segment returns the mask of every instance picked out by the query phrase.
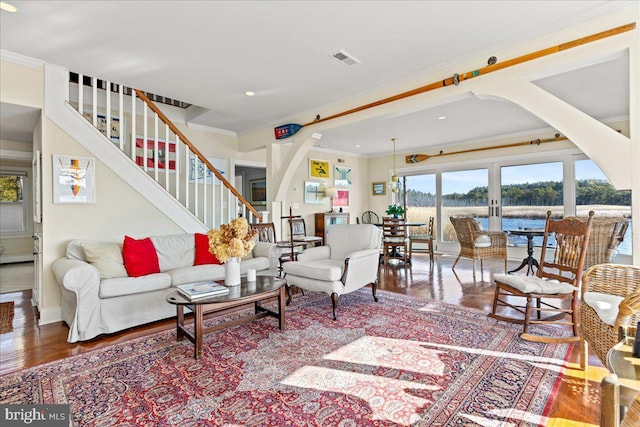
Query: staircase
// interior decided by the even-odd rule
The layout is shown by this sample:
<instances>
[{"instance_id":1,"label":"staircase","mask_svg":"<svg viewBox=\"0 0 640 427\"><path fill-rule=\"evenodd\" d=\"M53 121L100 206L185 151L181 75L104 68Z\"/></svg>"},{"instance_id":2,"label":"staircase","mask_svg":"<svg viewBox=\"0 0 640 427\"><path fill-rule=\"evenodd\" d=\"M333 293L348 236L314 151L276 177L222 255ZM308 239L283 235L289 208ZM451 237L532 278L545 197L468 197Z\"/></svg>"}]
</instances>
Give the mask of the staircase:
<instances>
[{"instance_id":1,"label":"staircase","mask_svg":"<svg viewBox=\"0 0 640 427\"><path fill-rule=\"evenodd\" d=\"M167 192L207 228L217 228L239 216L246 217L249 223L260 222L260 214L242 196L225 177L176 126L167 116L189 105L184 103L150 94L107 81L74 73L69 73L69 104L104 136L104 143L116 146L131 161L131 167L137 167L144 171L146 176L158 184L158 190ZM160 100L161 107L150 99Z\"/></svg>"}]
</instances>

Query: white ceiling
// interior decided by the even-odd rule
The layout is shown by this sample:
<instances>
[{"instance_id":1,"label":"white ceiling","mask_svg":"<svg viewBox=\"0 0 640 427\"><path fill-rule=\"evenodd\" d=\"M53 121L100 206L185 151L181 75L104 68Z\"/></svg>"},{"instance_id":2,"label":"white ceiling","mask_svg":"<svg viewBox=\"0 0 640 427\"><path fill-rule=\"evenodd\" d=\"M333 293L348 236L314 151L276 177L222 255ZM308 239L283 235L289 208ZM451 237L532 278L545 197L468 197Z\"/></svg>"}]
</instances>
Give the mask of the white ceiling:
<instances>
[{"instance_id":1,"label":"white ceiling","mask_svg":"<svg viewBox=\"0 0 640 427\"><path fill-rule=\"evenodd\" d=\"M73 71L120 83L199 106L209 110L192 121L197 124L234 131L241 135L257 129L287 123L289 117L393 82L477 58L490 56L494 52L628 6L632 1L131 1L9 1L20 10L16 14L0 13L0 48L68 68ZM546 124L516 107L506 103L468 98L409 115L355 124L323 132L322 144L329 148L372 156L390 152L389 137L398 137L401 151L544 128ZM628 69L626 56L612 61L541 80L535 83L600 119L628 115ZM329 57L342 48L362 62L348 67ZM257 95L248 98L243 91L252 89ZM443 114L447 120L435 120Z\"/></svg>"}]
</instances>

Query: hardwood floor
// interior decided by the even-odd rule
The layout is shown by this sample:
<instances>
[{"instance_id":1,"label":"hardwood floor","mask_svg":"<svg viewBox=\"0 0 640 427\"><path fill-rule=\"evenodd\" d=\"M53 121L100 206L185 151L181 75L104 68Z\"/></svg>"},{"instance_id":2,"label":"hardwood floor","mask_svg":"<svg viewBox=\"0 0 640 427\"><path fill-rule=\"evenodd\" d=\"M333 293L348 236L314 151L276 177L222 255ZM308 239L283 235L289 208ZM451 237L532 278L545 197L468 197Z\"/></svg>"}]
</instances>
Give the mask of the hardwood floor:
<instances>
[{"instance_id":1,"label":"hardwood floor","mask_svg":"<svg viewBox=\"0 0 640 427\"><path fill-rule=\"evenodd\" d=\"M0 294L0 301L15 300L14 331L0 335L0 375L78 354L159 331L175 328L174 320L168 320L130 329L122 332L100 337L87 342L71 344L66 342L68 328L63 322L39 326L30 299L30 291ZM450 270L454 257L437 256L436 262L432 266L425 254L414 255L414 265L408 269L394 266L380 269L378 289L401 293L479 309L489 313L493 299L494 286L492 282L492 272L502 272L501 262L485 261L484 271L481 275L479 266L474 279L470 260L461 260L456 267L456 272ZM606 372L595 356L590 355L588 371L579 371L579 345L575 345L570 356L571 366L561 384L559 393L546 425L582 426L599 425L599 403L600 399L599 384ZM515 261L511 267L516 267Z\"/></svg>"}]
</instances>

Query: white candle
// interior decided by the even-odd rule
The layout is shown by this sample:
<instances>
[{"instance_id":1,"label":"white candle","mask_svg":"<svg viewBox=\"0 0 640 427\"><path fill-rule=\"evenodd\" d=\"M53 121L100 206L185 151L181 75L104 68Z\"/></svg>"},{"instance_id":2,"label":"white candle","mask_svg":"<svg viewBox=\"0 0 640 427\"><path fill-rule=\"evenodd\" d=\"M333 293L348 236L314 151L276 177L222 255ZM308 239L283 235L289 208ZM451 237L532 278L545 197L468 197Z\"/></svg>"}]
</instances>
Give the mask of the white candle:
<instances>
[{"instance_id":1,"label":"white candle","mask_svg":"<svg viewBox=\"0 0 640 427\"><path fill-rule=\"evenodd\" d=\"M251 282L255 282L256 280L256 270L254 269L248 269L247 272L247 281Z\"/></svg>"}]
</instances>

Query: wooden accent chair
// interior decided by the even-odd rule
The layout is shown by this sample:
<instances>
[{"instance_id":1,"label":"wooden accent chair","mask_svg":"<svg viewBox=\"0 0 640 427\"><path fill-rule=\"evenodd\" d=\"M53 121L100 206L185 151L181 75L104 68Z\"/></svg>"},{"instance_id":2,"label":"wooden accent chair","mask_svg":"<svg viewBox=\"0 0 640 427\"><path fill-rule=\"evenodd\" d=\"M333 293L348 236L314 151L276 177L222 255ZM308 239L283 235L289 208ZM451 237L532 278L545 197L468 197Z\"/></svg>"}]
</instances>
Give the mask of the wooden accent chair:
<instances>
[{"instance_id":1,"label":"wooden accent chair","mask_svg":"<svg viewBox=\"0 0 640 427\"><path fill-rule=\"evenodd\" d=\"M407 227L406 227L404 218L383 217L382 237L383 247L383 262L386 267L388 264L388 259L391 254L393 258L397 259L401 258L406 266L408 261L407 252Z\"/></svg>"},{"instance_id":2,"label":"wooden accent chair","mask_svg":"<svg viewBox=\"0 0 640 427\"><path fill-rule=\"evenodd\" d=\"M566 342L579 340L578 321L578 295L592 222L593 212L589 212L589 217L585 220L575 217L568 217L558 220L551 219L551 211L548 210L539 267L536 276L526 276L502 274L494 274L496 286L492 311L488 316L496 319L524 325L522 339L540 342ZM543 336L530 333L529 328L530 324L547 324L568 325L572 327L573 336L556 338ZM520 313L523 317L513 317L497 314L498 307L507 307ZM547 249L551 235L555 238L555 249L551 260L547 260ZM526 306L515 305L507 300L511 297L521 297L526 299ZM542 299L558 299L562 301L557 305L550 304ZM568 308L561 307L564 300L570 304ZM533 311L536 315L536 319L532 319ZM567 314L570 318L569 322L565 320ZM532 307L533 299L537 303ZM548 316L543 318L543 313Z\"/></svg>"},{"instance_id":3,"label":"wooden accent chair","mask_svg":"<svg viewBox=\"0 0 640 427\"><path fill-rule=\"evenodd\" d=\"M294 242L304 243L307 248L311 246L323 245L323 237L313 236L307 235L306 228L305 220L300 217L295 218L290 218L289 220L291 228L290 228L293 238Z\"/></svg>"},{"instance_id":4,"label":"wooden accent chair","mask_svg":"<svg viewBox=\"0 0 640 427\"><path fill-rule=\"evenodd\" d=\"M607 352L624 337L620 333L629 327L636 326L640 318L640 267L628 265L600 264L591 267L584 273L582 283L580 308L581 368L585 368L587 364L589 345L605 367Z\"/></svg>"},{"instance_id":5,"label":"wooden accent chair","mask_svg":"<svg viewBox=\"0 0 640 427\"><path fill-rule=\"evenodd\" d=\"M433 237L434 217L429 217L426 234L409 234L409 252L412 257L413 253L413 243L423 243L427 244L427 252L430 258L430 262L433 263L434 261Z\"/></svg>"},{"instance_id":6,"label":"wooden accent chair","mask_svg":"<svg viewBox=\"0 0 640 427\"><path fill-rule=\"evenodd\" d=\"M626 218L622 217L594 217L584 266L585 270L594 265L606 263L613 263L618 247L623 240L628 227L628 222Z\"/></svg>"},{"instance_id":7,"label":"wooden accent chair","mask_svg":"<svg viewBox=\"0 0 640 427\"><path fill-rule=\"evenodd\" d=\"M263 242L277 243L276 237L274 222L269 223L260 223L250 224L250 227L258 231L258 241Z\"/></svg>"},{"instance_id":8,"label":"wooden accent chair","mask_svg":"<svg viewBox=\"0 0 640 427\"><path fill-rule=\"evenodd\" d=\"M470 217L449 217L453 226L458 240L460 244L460 252L452 266L452 271L461 257L471 258L473 262L473 273L475 277L476 264L476 260L480 259L481 274L483 270L483 259L502 259L504 262L504 271L507 272L507 234L501 231L484 231L476 220Z\"/></svg>"},{"instance_id":9,"label":"wooden accent chair","mask_svg":"<svg viewBox=\"0 0 640 427\"><path fill-rule=\"evenodd\" d=\"M361 223L364 224L378 224L380 221L379 217L375 212L371 211L366 211L362 214L361 218L362 217Z\"/></svg>"}]
</instances>

